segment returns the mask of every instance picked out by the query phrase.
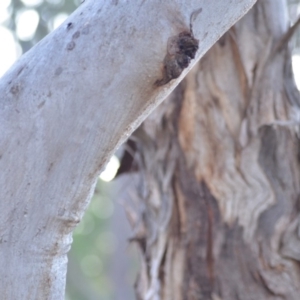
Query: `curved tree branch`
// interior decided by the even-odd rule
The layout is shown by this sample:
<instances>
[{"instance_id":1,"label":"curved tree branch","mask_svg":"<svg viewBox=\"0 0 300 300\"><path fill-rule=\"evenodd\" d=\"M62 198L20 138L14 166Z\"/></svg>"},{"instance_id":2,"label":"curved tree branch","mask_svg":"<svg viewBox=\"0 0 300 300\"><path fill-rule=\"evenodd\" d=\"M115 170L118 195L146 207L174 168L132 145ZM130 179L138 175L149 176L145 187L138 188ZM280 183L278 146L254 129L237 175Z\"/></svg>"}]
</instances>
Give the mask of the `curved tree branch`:
<instances>
[{"instance_id":1,"label":"curved tree branch","mask_svg":"<svg viewBox=\"0 0 300 300\"><path fill-rule=\"evenodd\" d=\"M91 1L84 2L65 23L22 57L0 81L0 118L1 122L0 141L0 182L1 192L0 213L0 287L2 299L63 299L67 261L66 256L71 244L71 233L80 220L92 194L95 181L102 167L113 152L163 99L170 93L194 64L213 45L216 40L250 9L256 0L226 0L206 1L202 0L134 1ZM191 14L202 8L192 25L194 38L199 40L199 47L195 59L181 62L182 72L178 78L160 86L153 84L164 76L164 59L167 54L167 46L169 38L189 31Z\"/></svg>"}]
</instances>

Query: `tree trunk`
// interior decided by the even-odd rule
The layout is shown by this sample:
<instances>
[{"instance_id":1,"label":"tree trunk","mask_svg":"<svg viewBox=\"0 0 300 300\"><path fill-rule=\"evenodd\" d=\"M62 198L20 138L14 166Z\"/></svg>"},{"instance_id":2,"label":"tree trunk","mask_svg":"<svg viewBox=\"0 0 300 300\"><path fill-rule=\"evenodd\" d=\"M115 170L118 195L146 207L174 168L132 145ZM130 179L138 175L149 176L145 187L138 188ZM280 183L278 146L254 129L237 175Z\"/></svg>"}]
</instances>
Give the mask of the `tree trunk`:
<instances>
[{"instance_id":1,"label":"tree trunk","mask_svg":"<svg viewBox=\"0 0 300 300\"><path fill-rule=\"evenodd\" d=\"M134 135L135 148L134 163L139 169L141 177L137 192L140 203L139 214L130 213L130 220L134 224L135 236L131 239L139 243L142 255L142 265L136 287L138 299L149 300L192 300L201 299L224 300L240 299L244 300L277 299L299 300L300 290L300 247L299 194L300 190L299 157L299 95L294 83L291 68L291 54L285 40L288 24L286 3L282 0L260 0L250 12L219 40L174 92L142 125Z\"/></svg>"},{"instance_id":2,"label":"tree trunk","mask_svg":"<svg viewBox=\"0 0 300 300\"><path fill-rule=\"evenodd\" d=\"M111 154L164 98L169 94L200 57L254 4L256 0L221 0L213 1L193 0L109 1L92 0L84 2L68 20L27 53L0 80L0 170L1 201L0 206L0 283L1 299L62 299L64 295L67 255L71 244L73 230L80 221L93 191L93 186L103 166ZM192 48L185 46L192 43Z\"/></svg>"}]
</instances>

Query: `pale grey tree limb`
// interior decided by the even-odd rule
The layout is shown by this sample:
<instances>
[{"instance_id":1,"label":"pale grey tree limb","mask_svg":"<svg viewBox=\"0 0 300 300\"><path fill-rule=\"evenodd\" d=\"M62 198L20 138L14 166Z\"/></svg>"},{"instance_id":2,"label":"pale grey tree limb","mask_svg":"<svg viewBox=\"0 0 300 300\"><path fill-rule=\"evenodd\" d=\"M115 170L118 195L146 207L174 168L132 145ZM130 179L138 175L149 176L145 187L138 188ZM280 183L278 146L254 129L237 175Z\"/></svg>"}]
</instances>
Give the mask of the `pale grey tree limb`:
<instances>
[{"instance_id":1,"label":"pale grey tree limb","mask_svg":"<svg viewBox=\"0 0 300 300\"><path fill-rule=\"evenodd\" d=\"M67 260L66 256L72 241L71 235L74 228L80 221L94 188L94 184L103 165L116 149L163 99L169 94L188 71L216 41L228 29L251 8L256 0L218 0L212 1L178 0L94 1L90 0L82 4L61 27L49 35L19 60L0 81L0 118L1 122L0 139L0 186L1 190L0 211L0 283L1 299L63 299L64 295ZM168 39L190 29L191 13L202 9L193 22L193 34L199 41L199 49L195 58L178 79L158 87L154 83L162 77L164 56L166 56Z\"/></svg>"}]
</instances>

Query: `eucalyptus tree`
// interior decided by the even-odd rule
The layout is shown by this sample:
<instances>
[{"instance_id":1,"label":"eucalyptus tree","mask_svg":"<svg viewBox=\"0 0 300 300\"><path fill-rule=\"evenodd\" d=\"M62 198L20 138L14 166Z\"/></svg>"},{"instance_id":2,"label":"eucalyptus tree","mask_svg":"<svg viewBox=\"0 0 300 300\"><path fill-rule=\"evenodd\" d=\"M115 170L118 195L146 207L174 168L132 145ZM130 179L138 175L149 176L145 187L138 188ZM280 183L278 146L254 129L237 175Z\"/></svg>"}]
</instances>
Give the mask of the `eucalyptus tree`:
<instances>
[{"instance_id":1,"label":"eucalyptus tree","mask_svg":"<svg viewBox=\"0 0 300 300\"><path fill-rule=\"evenodd\" d=\"M72 241L72 232L81 219L93 191L96 180L102 167L115 150L162 100L166 98L192 67L225 32L250 9L256 0L184 1L180 0L164 1L100 1L86 0L63 24L21 57L0 80L0 118L1 122L0 141L0 181L1 193L0 212L0 280L1 299L63 299L64 295L67 260L66 256Z\"/></svg>"}]
</instances>

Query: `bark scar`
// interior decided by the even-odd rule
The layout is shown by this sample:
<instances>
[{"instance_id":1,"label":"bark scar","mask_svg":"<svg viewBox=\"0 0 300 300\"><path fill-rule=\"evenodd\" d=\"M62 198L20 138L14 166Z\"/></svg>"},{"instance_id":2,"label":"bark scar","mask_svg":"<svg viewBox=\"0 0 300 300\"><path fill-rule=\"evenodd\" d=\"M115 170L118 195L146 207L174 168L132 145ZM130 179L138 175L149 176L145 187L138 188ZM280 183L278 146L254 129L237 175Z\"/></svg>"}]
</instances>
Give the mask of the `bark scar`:
<instances>
[{"instance_id":1,"label":"bark scar","mask_svg":"<svg viewBox=\"0 0 300 300\"><path fill-rule=\"evenodd\" d=\"M155 84L157 86L161 86L166 84L172 80L178 78L181 74L183 70L189 66L191 59L194 59L197 51L199 47L199 40L195 38L193 33L192 26L193 21L202 10L201 8L190 15L190 30L184 31L175 36L170 37L168 40L167 49L167 53L163 61L164 65L163 74L162 79L156 81Z\"/></svg>"}]
</instances>

